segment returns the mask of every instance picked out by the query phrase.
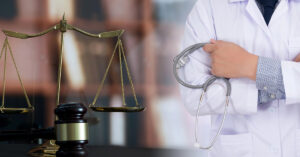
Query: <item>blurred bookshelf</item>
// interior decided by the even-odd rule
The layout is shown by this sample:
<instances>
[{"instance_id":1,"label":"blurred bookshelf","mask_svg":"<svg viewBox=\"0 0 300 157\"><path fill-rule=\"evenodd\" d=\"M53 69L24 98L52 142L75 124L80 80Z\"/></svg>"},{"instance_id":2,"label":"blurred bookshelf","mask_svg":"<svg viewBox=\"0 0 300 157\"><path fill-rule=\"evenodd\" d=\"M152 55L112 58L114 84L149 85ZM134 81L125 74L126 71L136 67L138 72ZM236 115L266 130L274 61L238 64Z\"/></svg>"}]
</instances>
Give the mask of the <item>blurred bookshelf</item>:
<instances>
[{"instance_id":1,"label":"blurred bookshelf","mask_svg":"<svg viewBox=\"0 0 300 157\"><path fill-rule=\"evenodd\" d=\"M87 1L79 0L47 0L43 1L35 0L1 0L0 5L0 28L19 32L34 33L39 32L57 23L65 12L68 23L92 33L121 29L127 30L122 38L129 67L140 103L147 106L147 112L126 115L126 126L125 130L127 139L125 145L155 147L161 143L156 122L152 115L153 110L151 106L160 95L178 94L178 90L172 75L172 59L178 52L179 45L183 30L183 22L195 0L188 1L189 8L180 8L187 0L174 0L176 3L166 3L162 0L91 0ZM29 119L34 117L34 124L28 124L44 128L53 126L55 117L53 112L55 108L56 83L59 47L58 32L53 32L42 37L24 40L9 38L26 89L33 104L39 107L34 116L29 115ZM77 75L82 75L84 79L84 85L80 88L72 88L72 77L78 76L68 73L68 66L64 59L62 82L61 101L81 101L87 104L91 103L104 72L115 43L114 39L92 39L79 34L70 33L76 43L76 49L81 67L82 73ZM99 102L103 105L110 105L112 97L121 94L119 62L116 56L111 69ZM96 138L89 143L97 145L105 145L109 143L110 130L109 132L110 120L109 114L93 113L89 111L87 117L99 120L99 125L92 125L90 129L91 136ZM6 95L12 99L16 97L19 103L25 103L20 86L11 62L8 62ZM128 103L132 102L132 93L126 76L125 78L125 92ZM3 60L0 60L0 78L2 81L3 67ZM168 10L173 10L171 18L163 13ZM19 129L19 126L14 125L3 129ZM1 44L5 40L3 33L0 37ZM176 12L173 8L177 8L181 12ZM181 18L176 14L183 14ZM17 117L14 119L21 119L24 117Z\"/></svg>"}]
</instances>

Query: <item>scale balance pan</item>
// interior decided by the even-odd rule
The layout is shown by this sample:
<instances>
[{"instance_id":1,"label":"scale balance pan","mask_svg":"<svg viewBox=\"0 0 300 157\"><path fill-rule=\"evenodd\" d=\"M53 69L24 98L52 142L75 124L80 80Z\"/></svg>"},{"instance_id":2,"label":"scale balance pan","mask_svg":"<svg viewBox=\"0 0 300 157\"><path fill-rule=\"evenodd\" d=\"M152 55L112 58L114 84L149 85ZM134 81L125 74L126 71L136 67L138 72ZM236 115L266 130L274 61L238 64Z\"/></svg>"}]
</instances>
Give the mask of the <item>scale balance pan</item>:
<instances>
[{"instance_id":1,"label":"scale balance pan","mask_svg":"<svg viewBox=\"0 0 300 157\"><path fill-rule=\"evenodd\" d=\"M140 112L145 110L145 107L90 107L93 111L98 112Z\"/></svg>"},{"instance_id":2,"label":"scale balance pan","mask_svg":"<svg viewBox=\"0 0 300 157\"><path fill-rule=\"evenodd\" d=\"M1 108L0 111L0 113L5 114L24 114L28 113L33 112L33 108Z\"/></svg>"}]
</instances>

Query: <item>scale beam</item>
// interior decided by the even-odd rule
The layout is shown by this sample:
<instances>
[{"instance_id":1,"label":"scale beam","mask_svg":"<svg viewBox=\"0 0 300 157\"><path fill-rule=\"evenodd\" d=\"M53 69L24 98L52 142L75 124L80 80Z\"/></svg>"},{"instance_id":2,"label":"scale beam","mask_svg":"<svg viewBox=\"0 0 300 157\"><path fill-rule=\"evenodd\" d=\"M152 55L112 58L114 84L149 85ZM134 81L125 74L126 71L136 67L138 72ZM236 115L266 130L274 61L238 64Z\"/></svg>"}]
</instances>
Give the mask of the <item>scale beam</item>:
<instances>
[{"instance_id":1,"label":"scale beam","mask_svg":"<svg viewBox=\"0 0 300 157\"><path fill-rule=\"evenodd\" d=\"M62 32L66 32L68 30L72 30L87 36L97 38L107 38L120 37L123 35L124 31L125 30L120 30L105 32L100 33L96 34L90 33L78 28L71 25L63 22L63 19L60 23L55 25L51 27L46 30L39 33L33 34L28 34L17 32L6 30L2 30L3 33L7 36L15 38L24 39L33 38L45 35L53 31L58 30Z\"/></svg>"},{"instance_id":2,"label":"scale beam","mask_svg":"<svg viewBox=\"0 0 300 157\"><path fill-rule=\"evenodd\" d=\"M139 112L144 111L145 107L139 105L136 96L132 80L127 63L122 43L121 38L124 32L124 29L119 30L104 32L96 34L90 33L67 23L64 15L62 20L57 24L41 32L33 34L29 34L17 32L6 30L2 30L4 34L8 37L10 37L22 39L26 39L38 37L42 36L54 31L61 31L61 44L59 58L58 80L57 81L57 95L56 102L59 106L60 90L61 80L63 52L63 34L69 30L77 32L83 35L95 38L118 38L118 40L108 66L102 80L95 97L93 103L88 106L95 112ZM119 107L108 107L96 106L96 102L99 96L105 80L113 58L116 51L118 51L120 66L122 89L123 106ZM127 106L125 102L123 76L122 70L123 68L122 64L125 63L126 72L129 79L132 90L134 97L135 102L136 106L132 107ZM29 98L27 102L28 104L28 108L5 108L3 103L0 109L0 113L17 114L32 112L35 109L31 106ZM20 79L21 85L24 91L25 97L28 97L22 83L21 78ZM4 45L9 45L7 38ZM2 100L4 101L4 95ZM12 56L12 51L11 54Z\"/></svg>"}]
</instances>

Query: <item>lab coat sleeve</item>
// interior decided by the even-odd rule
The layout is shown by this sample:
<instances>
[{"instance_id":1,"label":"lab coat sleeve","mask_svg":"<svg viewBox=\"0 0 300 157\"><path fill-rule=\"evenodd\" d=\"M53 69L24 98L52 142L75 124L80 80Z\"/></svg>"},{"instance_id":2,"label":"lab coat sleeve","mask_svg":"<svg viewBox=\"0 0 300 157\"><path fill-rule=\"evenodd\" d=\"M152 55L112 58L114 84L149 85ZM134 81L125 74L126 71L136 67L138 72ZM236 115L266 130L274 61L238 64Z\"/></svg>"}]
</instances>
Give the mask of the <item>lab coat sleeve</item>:
<instances>
[{"instance_id":1,"label":"lab coat sleeve","mask_svg":"<svg viewBox=\"0 0 300 157\"><path fill-rule=\"evenodd\" d=\"M195 5L187 19L182 47L182 49L194 44L202 42L207 42L212 38L216 39L216 37L212 13L209 2L209 0L201 0ZM232 79L230 80L232 88L231 98L228 110L228 114L249 114L257 112L258 96L258 91L256 87L255 81L247 79ZM202 84L211 76L210 69L211 61L209 55L201 49L189 55L190 60L179 72L179 76L186 82L190 84ZM219 80L209 88L200 108L200 115L223 114L224 110L226 88L225 83L221 80ZM180 86L182 96L186 109L193 115L197 114L196 113L202 91L201 89L192 89L182 86Z\"/></svg>"},{"instance_id":2,"label":"lab coat sleeve","mask_svg":"<svg viewBox=\"0 0 300 157\"><path fill-rule=\"evenodd\" d=\"M300 63L296 62L288 61L282 61L281 64L282 69L283 81L285 89L286 101L286 105L299 104L300 102L300 82L299 84L300 78Z\"/></svg>"}]
</instances>

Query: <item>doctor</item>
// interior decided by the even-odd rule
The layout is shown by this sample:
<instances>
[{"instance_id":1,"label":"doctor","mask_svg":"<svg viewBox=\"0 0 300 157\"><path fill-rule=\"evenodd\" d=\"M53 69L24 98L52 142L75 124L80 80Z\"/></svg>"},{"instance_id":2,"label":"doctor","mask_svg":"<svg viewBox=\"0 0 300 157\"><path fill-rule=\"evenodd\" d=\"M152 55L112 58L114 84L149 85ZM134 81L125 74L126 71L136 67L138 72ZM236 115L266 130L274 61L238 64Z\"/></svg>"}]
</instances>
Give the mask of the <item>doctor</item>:
<instances>
[{"instance_id":1,"label":"doctor","mask_svg":"<svg viewBox=\"0 0 300 157\"><path fill-rule=\"evenodd\" d=\"M185 81L191 84L201 84L212 74L217 76L231 78L232 90L229 112L219 139L209 153L210 157L300 157L300 63L296 62L300 60L298 55L300 51L300 0L198 0L187 20L183 44L183 49L195 43L209 42L203 49L191 54L190 61L184 68L181 74ZM210 88L204 101L205 105L201 108L201 115L211 115L212 135L215 135L221 120L224 108L225 92L222 86L215 85ZM200 96L202 91L181 87L181 91L186 108L195 116Z\"/></svg>"}]
</instances>

